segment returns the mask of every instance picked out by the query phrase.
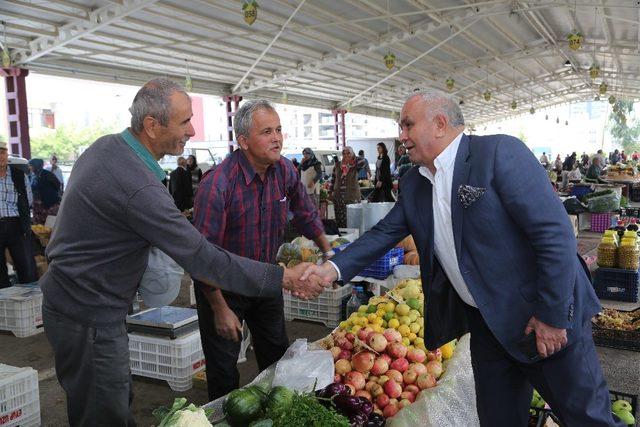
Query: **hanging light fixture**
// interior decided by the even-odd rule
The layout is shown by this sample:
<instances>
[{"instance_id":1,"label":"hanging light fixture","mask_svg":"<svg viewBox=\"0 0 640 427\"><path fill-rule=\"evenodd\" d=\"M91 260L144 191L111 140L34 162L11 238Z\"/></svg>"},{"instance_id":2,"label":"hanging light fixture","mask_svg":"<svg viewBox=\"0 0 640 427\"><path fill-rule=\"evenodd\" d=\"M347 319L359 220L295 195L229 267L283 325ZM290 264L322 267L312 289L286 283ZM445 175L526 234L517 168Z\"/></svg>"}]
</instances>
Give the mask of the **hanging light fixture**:
<instances>
[{"instance_id":1,"label":"hanging light fixture","mask_svg":"<svg viewBox=\"0 0 640 427\"><path fill-rule=\"evenodd\" d=\"M515 110L517 107L517 103L515 100L511 102L510 106L512 110Z\"/></svg>"},{"instance_id":2,"label":"hanging light fixture","mask_svg":"<svg viewBox=\"0 0 640 427\"><path fill-rule=\"evenodd\" d=\"M536 111L534 107L532 106L529 111L531 115L532 113L532 116L535 112Z\"/></svg>"},{"instance_id":3,"label":"hanging light fixture","mask_svg":"<svg viewBox=\"0 0 640 427\"><path fill-rule=\"evenodd\" d=\"M614 105L616 101L616 97L614 95L610 95L608 99L609 104Z\"/></svg>"},{"instance_id":4,"label":"hanging light fixture","mask_svg":"<svg viewBox=\"0 0 640 427\"><path fill-rule=\"evenodd\" d=\"M6 35L6 24L7 23L3 22L3 34L4 32L3 39L3 47L1 56L2 66L4 68L9 68L11 65L11 61L9 49L7 44Z\"/></svg>"},{"instance_id":5,"label":"hanging light fixture","mask_svg":"<svg viewBox=\"0 0 640 427\"><path fill-rule=\"evenodd\" d=\"M452 78L448 78L445 83L448 90L450 91L454 88L455 82L456 81Z\"/></svg>"},{"instance_id":6,"label":"hanging light fixture","mask_svg":"<svg viewBox=\"0 0 640 427\"><path fill-rule=\"evenodd\" d=\"M247 24L251 25L255 22L257 18L258 8L258 4L256 0L244 0L242 7L243 14L244 20Z\"/></svg>"},{"instance_id":7,"label":"hanging light fixture","mask_svg":"<svg viewBox=\"0 0 640 427\"><path fill-rule=\"evenodd\" d=\"M608 85L604 82L602 82L599 86L599 94L601 95L605 95L607 91L608 87Z\"/></svg>"},{"instance_id":8,"label":"hanging light fixture","mask_svg":"<svg viewBox=\"0 0 640 427\"><path fill-rule=\"evenodd\" d=\"M593 64L590 66L589 71L589 75L591 79L595 79L599 76L600 72L600 68L597 64L596 59L596 46L594 42L593 57ZM594 34L595 32L597 16L597 7L595 7L594 12Z\"/></svg>"},{"instance_id":9,"label":"hanging light fixture","mask_svg":"<svg viewBox=\"0 0 640 427\"><path fill-rule=\"evenodd\" d=\"M483 94L483 97L486 102L487 100L487 102L491 100L492 94L490 91L486 90Z\"/></svg>"},{"instance_id":10,"label":"hanging light fixture","mask_svg":"<svg viewBox=\"0 0 640 427\"><path fill-rule=\"evenodd\" d=\"M580 49L584 39L583 35L576 29L575 29L567 35L567 39L569 43L569 48L575 51ZM574 0L574 17L573 21L577 23L576 14L577 6Z\"/></svg>"},{"instance_id":11,"label":"hanging light fixture","mask_svg":"<svg viewBox=\"0 0 640 427\"><path fill-rule=\"evenodd\" d=\"M384 63L388 70L390 70L395 66L396 56L392 53L389 51L384 57Z\"/></svg>"},{"instance_id":12,"label":"hanging light fixture","mask_svg":"<svg viewBox=\"0 0 640 427\"><path fill-rule=\"evenodd\" d=\"M189 60L185 59L186 69L187 73L185 79L184 87L187 92L191 92L192 88L193 88L192 79L190 75L190 73L188 65L188 61Z\"/></svg>"},{"instance_id":13,"label":"hanging light fixture","mask_svg":"<svg viewBox=\"0 0 640 427\"><path fill-rule=\"evenodd\" d=\"M594 64L589 68L589 75L591 79L595 79L599 76L600 72L600 68L598 65Z\"/></svg>"}]
</instances>

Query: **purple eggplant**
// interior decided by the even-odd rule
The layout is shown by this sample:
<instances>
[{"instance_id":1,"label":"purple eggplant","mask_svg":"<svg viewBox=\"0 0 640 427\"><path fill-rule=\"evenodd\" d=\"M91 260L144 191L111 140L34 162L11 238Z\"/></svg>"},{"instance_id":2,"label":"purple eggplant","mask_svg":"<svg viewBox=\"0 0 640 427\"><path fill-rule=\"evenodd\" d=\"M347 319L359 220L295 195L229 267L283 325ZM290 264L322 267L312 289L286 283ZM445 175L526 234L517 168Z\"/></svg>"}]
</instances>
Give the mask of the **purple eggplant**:
<instances>
[{"instance_id":1,"label":"purple eggplant","mask_svg":"<svg viewBox=\"0 0 640 427\"><path fill-rule=\"evenodd\" d=\"M384 427L386 422L385 418L381 415L376 413L371 413L368 418L368 420L366 424L365 423L365 427Z\"/></svg>"},{"instance_id":2,"label":"purple eggplant","mask_svg":"<svg viewBox=\"0 0 640 427\"><path fill-rule=\"evenodd\" d=\"M350 415L349 418L350 423L351 427L364 427L365 425L368 421L368 417L363 413L355 413L357 414Z\"/></svg>"},{"instance_id":3,"label":"purple eggplant","mask_svg":"<svg viewBox=\"0 0 640 427\"><path fill-rule=\"evenodd\" d=\"M350 395L350 390L345 384L339 383L332 383L325 387L319 394L320 397L326 398L330 398L336 395Z\"/></svg>"},{"instance_id":4,"label":"purple eggplant","mask_svg":"<svg viewBox=\"0 0 640 427\"><path fill-rule=\"evenodd\" d=\"M363 397L360 397L361 406L360 407L360 411L366 415L369 416L373 411L373 403L367 399Z\"/></svg>"},{"instance_id":5,"label":"purple eggplant","mask_svg":"<svg viewBox=\"0 0 640 427\"><path fill-rule=\"evenodd\" d=\"M361 409L362 403L359 397L356 396L338 395L332 398L333 403L337 410L341 413L348 416L354 415L360 413Z\"/></svg>"}]
</instances>

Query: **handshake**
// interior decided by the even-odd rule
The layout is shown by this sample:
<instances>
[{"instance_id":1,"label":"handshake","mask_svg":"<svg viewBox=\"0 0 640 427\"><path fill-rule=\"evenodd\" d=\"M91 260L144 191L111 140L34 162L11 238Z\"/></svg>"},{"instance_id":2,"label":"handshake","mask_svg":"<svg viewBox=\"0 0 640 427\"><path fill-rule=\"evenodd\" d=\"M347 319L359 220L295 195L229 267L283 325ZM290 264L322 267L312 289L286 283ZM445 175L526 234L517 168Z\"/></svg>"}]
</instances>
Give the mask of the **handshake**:
<instances>
[{"instance_id":1,"label":"handshake","mask_svg":"<svg viewBox=\"0 0 640 427\"><path fill-rule=\"evenodd\" d=\"M283 289L290 291L293 296L307 300L316 298L339 277L337 272L331 263L326 262L321 265L309 263L302 263L290 268L285 268L283 279Z\"/></svg>"}]
</instances>

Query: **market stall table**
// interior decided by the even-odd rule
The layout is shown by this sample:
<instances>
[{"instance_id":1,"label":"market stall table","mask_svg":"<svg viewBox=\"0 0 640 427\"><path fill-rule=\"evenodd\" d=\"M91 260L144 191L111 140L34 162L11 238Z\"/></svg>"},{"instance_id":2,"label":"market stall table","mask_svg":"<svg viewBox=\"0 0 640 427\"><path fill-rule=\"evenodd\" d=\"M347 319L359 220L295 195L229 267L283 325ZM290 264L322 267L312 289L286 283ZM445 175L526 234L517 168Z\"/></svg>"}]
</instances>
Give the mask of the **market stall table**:
<instances>
[{"instance_id":1,"label":"market stall table","mask_svg":"<svg viewBox=\"0 0 640 427\"><path fill-rule=\"evenodd\" d=\"M630 199L631 193L631 187L635 184L640 184L640 176L634 176L623 174L617 174L613 175L606 175L601 177L600 180L610 184L620 184L624 185L622 195Z\"/></svg>"}]
</instances>

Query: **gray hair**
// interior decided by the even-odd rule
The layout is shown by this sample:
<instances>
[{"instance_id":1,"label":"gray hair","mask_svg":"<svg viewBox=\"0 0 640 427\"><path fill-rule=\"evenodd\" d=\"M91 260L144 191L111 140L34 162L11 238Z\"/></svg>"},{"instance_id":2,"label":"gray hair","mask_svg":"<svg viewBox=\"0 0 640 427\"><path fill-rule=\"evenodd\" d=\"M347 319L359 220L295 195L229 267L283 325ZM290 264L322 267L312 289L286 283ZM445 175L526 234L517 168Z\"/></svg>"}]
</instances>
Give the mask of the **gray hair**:
<instances>
[{"instance_id":1,"label":"gray hair","mask_svg":"<svg viewBox=\"0 0 640 427\"><path fill-rule=\"evenodd\" d=\"M183 93L188 96L183 87L176 83L166 78L156 78L144 84L137 93L129 110L131 114L131 128L136 133L142 132L143 126L143 121L145 117L150 116L158 120L161 125L167 126L169 122L169 118L171 111L171 106L170 97L176 92Z\"/></svg>"},{"instance_id":2,"label":"gray hair","mask_svg":"<svg viewBox=\"0 0 640 427\"><path fill-rule=\"evenodd\" d=\"M268 110L275 111L275 109L269 101L265 100L257 100L253 101L248 101L241 106L235 114L234 119L234 131L236 139L242 136L248 137L252 126L252 117L253 113L259 110Z\"/></svg>"},{"instance_id":3,"label":"gray hair","mask_svg":"<svg viewBox=\"0 0 640 427\"><path fill-rule=\"evenodd\" d=\"M406 101L414 97L419 96L430 106L428 111L431 117L433 117L438 114L444 115L451 126L461 126L465 124L463 114L458 103L452 96L440 90L428 88L411 93L406 99Z\"/></svg>"}]
</instances>

